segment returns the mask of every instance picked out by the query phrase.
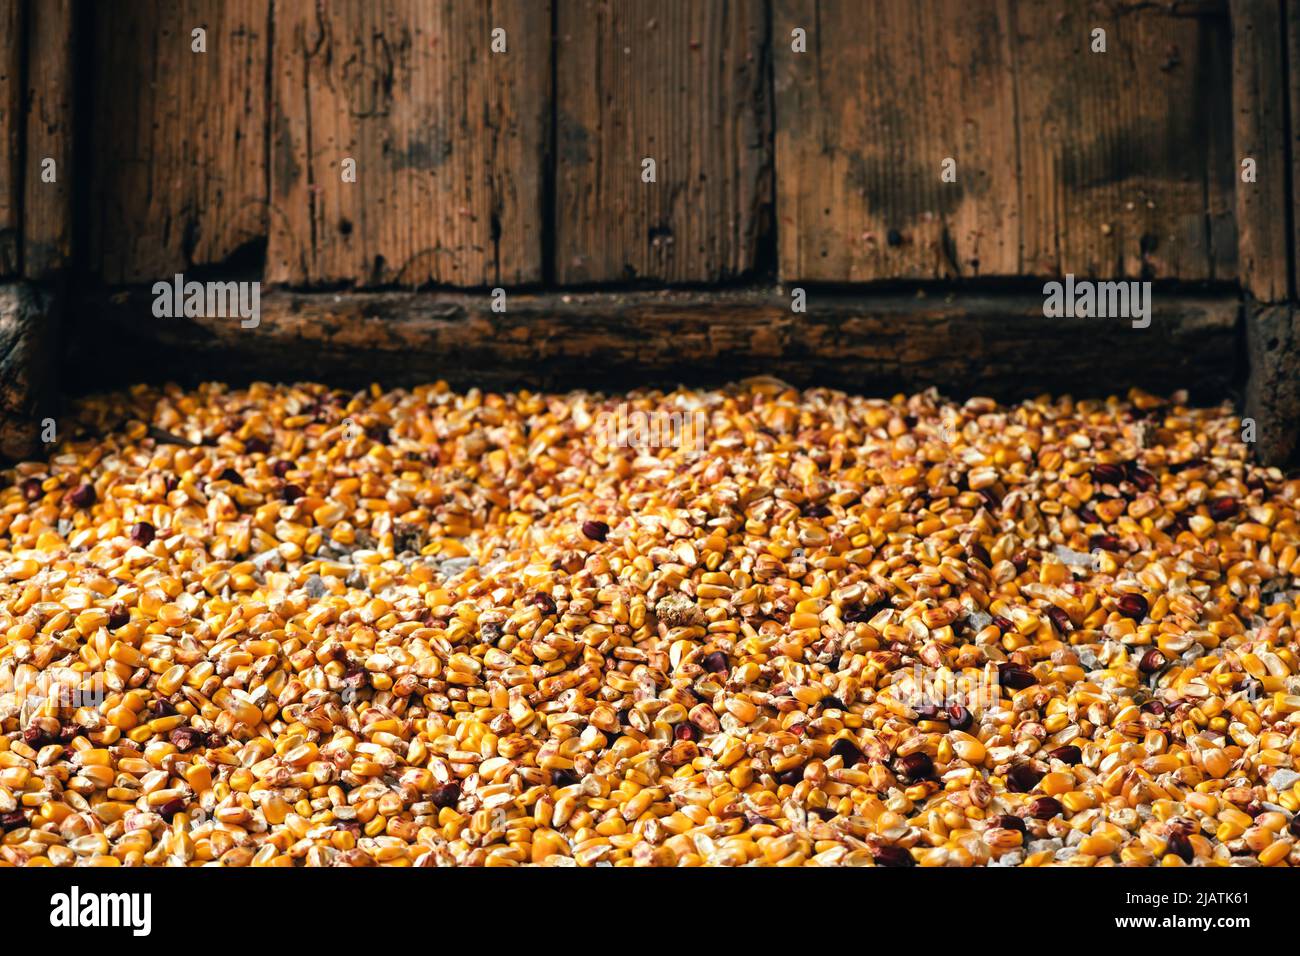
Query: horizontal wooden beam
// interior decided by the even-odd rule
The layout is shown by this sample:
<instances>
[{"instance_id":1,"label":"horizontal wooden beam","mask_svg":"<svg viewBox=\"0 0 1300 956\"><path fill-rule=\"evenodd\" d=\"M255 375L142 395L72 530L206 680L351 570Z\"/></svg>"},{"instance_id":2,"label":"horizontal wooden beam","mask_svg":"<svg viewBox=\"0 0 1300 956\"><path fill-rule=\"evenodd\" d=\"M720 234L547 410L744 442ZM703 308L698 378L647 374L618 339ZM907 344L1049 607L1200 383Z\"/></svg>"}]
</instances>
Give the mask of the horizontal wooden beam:
<instances>
[{"instance_id":1,"label":"horizontal wooden beam","mask_svg":"<svg viewBox=\"0 0 1300 956\"><path fill-rule=\"evenodd\" d=\"M88 296L78 311L70 379L91 387L110 381L181 380L195 377L407 384L444 378L456 385L627 388L643 384L725 381L755 374L776 375L797 384L821 384L879 393L936 385L947 391L1011 396L1064 391L1093 395L1122 393L1134 385L1164 392L1184 388L1220 401L1241 373L1236 332L1240 305L1236 295L1155 295L1150 327L1136 330L1126 319L1056 319L1043 316L1043 296L1032 293L980 294L871 294L809 290L806 313L794 313L788 291L764 290L509 295L503 312L493 311L490 295L402 293L268 293L261 298L259 327L245 329L238 318L155 318L152 295L145 290Z\"/></svg>"}]
</instances>

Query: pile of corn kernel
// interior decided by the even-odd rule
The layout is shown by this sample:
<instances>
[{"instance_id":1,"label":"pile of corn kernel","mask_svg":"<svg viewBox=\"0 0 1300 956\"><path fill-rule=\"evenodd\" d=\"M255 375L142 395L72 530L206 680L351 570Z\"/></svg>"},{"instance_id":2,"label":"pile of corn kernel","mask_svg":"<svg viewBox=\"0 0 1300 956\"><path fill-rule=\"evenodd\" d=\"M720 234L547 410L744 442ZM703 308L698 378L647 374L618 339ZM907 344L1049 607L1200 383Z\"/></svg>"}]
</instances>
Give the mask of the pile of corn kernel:
<instances>
[{"instance_id":1,"label":"pile of corn kernel","mask_svg":"<svg viewBox=\"0 0 1300 956\"><path fill-rule=\"evenodd\" d=\"M315 385L138 389L81 401L47 462L24 462L0 476L0 857L3 865L429 866L600 865L1168 866L1300 864L1300 659L1296 643L1300 481L1251 464L1232 410L1185 408L1186 397L948 403L933 393L875 401L760 379L713 391L499 395L445 387L347 393ZM704 422L674 443L625 447L602 423L617 412Z\"/></svg>"}]
</instances>

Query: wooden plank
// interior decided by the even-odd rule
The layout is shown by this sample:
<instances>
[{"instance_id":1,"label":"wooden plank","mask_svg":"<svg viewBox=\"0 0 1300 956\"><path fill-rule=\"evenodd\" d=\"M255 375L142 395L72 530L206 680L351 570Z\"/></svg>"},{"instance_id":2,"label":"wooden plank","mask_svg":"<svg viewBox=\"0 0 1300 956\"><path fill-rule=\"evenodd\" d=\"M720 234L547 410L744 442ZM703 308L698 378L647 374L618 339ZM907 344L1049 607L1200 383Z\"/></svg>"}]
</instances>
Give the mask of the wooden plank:
<instances>
[{"instance_id":1,"label":"wooden plank","mask_svg":"<svg viewBox=\"0 0 1300 956\"><path fill-rule=\"evenodd\" d=\"M21 188L22 178L22 74L23 0L0 0L0 278L11 277L19 272Z\"/></svg>"},{"instance_id":2,"label":"wooden plank","mask_svg":"<svg viewBox=\"0 0 1300 956\"><path fill-rule=\"evenodd\" d=\"M1232 73L1236 198L1241 284L1260 302L1284 301L1290 294L1290 232L1285 211L1289 202L1287 186L1287 79L1285 63L1287 40L1283 27L1282 0L1237 0L1232 7ZM1241 182L1240 163L1248 157L1256 161L1256 182Z\"/></svg>"},{"instance_id":3,"label":"wooden plank","mask_svg":"<svg viewBox=\"0 0 1300 956\"><path fill-rule=\"evenodd\" d=\"M778 238L781 276L786 279L841 281L1016 274L1019 270L1016 206L1016 149L1008 0L885 0L872 4L869 29L864 29L862 5L846 0L776 0L773 13L776 107ZM949 156L956 161L956 182L941 181L942 163ZM807 53L792 50L794 29L807 31Z\"/></svg>"},{"instance_id":4,"label":"wooden plank","mask_svg":"<svg viewBox=\"0 0 1300 956\"><path fill-rule=\"evenodd\" d=\"M271 162L272 217L267 272L270 281L297 285L350 282L360 286L443 284L462 286L515 285L542 280L543 191L550 107L550 5L539 0L390 0L339 0L330 4L280 3L275 8ZM506 30L506 53L491 53L492 30ZM347 157L356 161L356 183L344 182L342 164Z\"/></svg>"},{"instance_id":5,"label":"wooden plank","mask_svg":"<svg viewBox=\"0 0 1300 956\"><path fill-rule=\"evenodd\" d=\"M775 0L772 25L777 109L778 230L782 278L834 281L1060 274L1227 280L1235 277L1229 118L1226 27L1221 8L1211 5L1061 3L1056 0L882 0L873 6L872 29L861 30L862 5L845 0ZM1097 25L1107 30L1108 53L1090 52L1090 30ZM791 29L807 30L808 53L791 50ZM943 158L956 159L957 182L940 181Z\"/></svg>"},{"instance_id":6,"label":"wooden plank","mask_svg":"<svg viewBox=\"0 0 1300 956\"><path fill-rule=\"evenodd\" d=\"M110 0L95 4L95 79L92 96L93 176L89 255L92 269L110 283L151 282L194 267L219 263L267 235L266 106L269 0ZM204 29L206 53L193 50L193 30Z\"/></svg>"},{"instance_id":7,"label":"wooden plank","mask_svg":"<svg viewBox=\"0 0 1300 956\"><path fill-rule=\"evenodd\" d=\"M1288 147L1291 166L1291 194L1289 198L1291 253L1292 257L1292 284L1300 293L1300 0L1287 0L1284 9L1287 49L1287 89L1289 109L1289 138Z\"/></svg>"},{"instance_id":8,"label":"wooden plank","mask_svg":"<svg viewBox=\"0 0 1300 956\"><path fill-rule=\"evenodd\" d=\"M0 284L0 459L17 459L33 456L39 447L40 417L46 410L52 382L51 376L56 340L53 294L23 282Z\"/></svg>"},{"instance_id":9,"label":"wooden plank","mask_svg":"<svg viewBox=\"0 0 1300 956\"><path fill-rule=\"evenodd\" d=\"M1256 420L1256 455L1267 464L1282 465L1295 458L1300 442L1300 310L1293 304L1250 304L1246 318L1246 331L1249 374L1246 388L1245 415Z\"/></svg>"},{"instance_id":10,"label":"wooden plank","mask_svg":"<svg viewBox=\"0 0 1300 956\"><path fill-rule=\"evenodd\" d=\"M90 296L80 303L70 377L83 387L181 376L325 380L337 383L407 385L444 378L461 387L595 387L622 390L639 385L726 381L754 374L776 374L797 384L837 386L875 395L936 385L949 394L989 394L1006 397L1073 391L1077 396L1122 394L1135 384L1161 393L1189 387L1203 400L1222 401L1238 369L1223 356L1235 354L1239 307L1238 296L1158 296L1150 328L1134 329L1123 319L1043 319L1041 295L967 295L921 298L911 294L811 293L807 313L791 313L789 296L774 290L673 292L511 294L506 313L493 312L489 295L402 293L266 293L257 335L250 335L231 319L152 319L148 294ZM166 357L187 355L186 370Z\"/></svg>"},{"instance_id":11,"label":"wooden plank","mask_svg":"<svg viewBox=\"0 0 1300 956\"><path fill-rule=\"evenodd\" d=\"M75 0L29 0L25 8L27 42L26 63L26 146L24 159L23 242L22 258L25 276L34 279L48 279L65 270L71 263L73 237L72 202L74 175L74 104L76 29L74 12ZM53 160L53 182L48 182L42 174L48 160Z\"/></svg>"},{"instance_id":12,"label":"wooden plank","mask_svg":"<svg viewBox=\"0 0 1300 956\"><path fill-rule=\"evenodd\" d=\"M1022 271L1028 274L1067 273L1091 276L1192 280L1235 279L1236 249L1232 226L1233 165L1228 100L1229 42L1225 13L1220 7L1149 4L1058 3L1051 0L1021 0L1015 5L1016 92L1020 130ZM1105 29L1106 52L1092 52L1092 30Z\"/></svg>"},{"instance_id":13,"label":"wooden plank","mask_svg":"<svg viewBox=\"0 0 1300 956\"><path fill-rule=\"evenodd\" d=\"M557 131L555 276L561 284L642 281L699 282L731 279L755 268L770 194L769 115L765 55L765 11L761 0L558 0L556 58ZM643 159L654 159L656 182L643 182Z\"/></svg>"}]
</instances>

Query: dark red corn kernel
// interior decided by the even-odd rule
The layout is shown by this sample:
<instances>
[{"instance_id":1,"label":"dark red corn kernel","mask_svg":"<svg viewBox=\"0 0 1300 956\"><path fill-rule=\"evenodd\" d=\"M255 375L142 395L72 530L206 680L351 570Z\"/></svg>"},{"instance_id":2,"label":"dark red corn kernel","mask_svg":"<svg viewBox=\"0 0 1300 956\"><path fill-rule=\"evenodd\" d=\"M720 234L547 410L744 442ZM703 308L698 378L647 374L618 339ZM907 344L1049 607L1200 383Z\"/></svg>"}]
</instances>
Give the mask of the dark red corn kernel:
<instances>
[{"instance_id":1,"label":"dark red corn kernel","mask_svg":"<svg viewBox=\"0 0 1300 956\"><path fill-rule=\"evenodd\" d=\"M915 865L915 860L907 850L894 846L875 846L871 850L876 866L897 868L902 867L910 867Z\"/></svg>"},{"instance_id":2,"label":"dark red corn kernel","mask_svg":"<svg viewBox=\"0 0 1300 956\"><path fill-rule=\"evenodd\" d=\"M1186 863L1191 863L1194 859L1194 850L1187 835L1179 831L1170 832L1168 840L1168 851L1183 859Z\"/></svg>"},{"instance_id":3,"label":"dark red corn kernel","mask_svg":"<svg viewBox=\"0 0 1300 956\"><path fill-rule=\"evenodd\" d=\"M699 733L690 722L684 722L677 725L674 730L674 735L677 740L699 741Z\"/></svg>"},{"instance_id":4,"label":"dark red corn kernel","mask_svg":"<svg viewBox=\"0 0 1300 956\"><path fill-rule=\"evenodd\" d=\"M1004 632L1015 631L1015 626L1011 621L999 615L992 616L992 623L1002 631Z\"/></svg>"},{"instance_id":5,"label":"dark red corn kernel","mask_svg":"<svg viewBox=\"0 0 1300 956\"><path fill-rule=\"evenodd\" d=\"M839 698L832 695L827 695L820 700L820 705L823 709L828 708L835 708L843 711L848 709L846 705Z\"/></svg>"},{"instance_id":6,"label":"dark red corn kernel","mask_svg":"<svg viewBox=\"0 0 1300 956\"><path fill-rule=\"evenodd\" d=\"M543 614L550 615L557 613L557 606L552 596L543 592L535 592L529 602L541 609Z\"/></svg>"},{"instance_id":7,"label":"dark red corn kernel","mask_svg":"<svg viewBox=\"0 0 1300 956\"><path fill-rule=\"evenodd\" d=\"M272 463L271 468L272 474L278 478L283 479L293 467L292 463L283 459L277 459Z\"/></svg>"},{"instance_id":8,"label":"dark red corn kernel","mask_svg":"<svg viewBox=\"0 0 1300 956\"><path fill-rule=\"evenodd\" d=\"M241 475L235 470L231 468L225 468L218 477L218 480L226 481L238 485L243 485L244 481Z\"/></svg>"},{"instance_id":9,"label":"dark red corn kernel","mask_svg":"<svg viewBox=\"0 0 1300 956\"><path fill-rule=\"evenodd\" d=\"M1152 490L1157 485L1157 480L1153 474L1140 468L1133 468L1130 473L1129 479L1140 491L1145 492Z\"/></svg>"},{"instance_id":10,"label":"dark red corn kernel","mask_svg":"<svg viewBox=\"0 0 1300 956\"><path fill-rule=\"evenodd\" d=\"M779 785L797 786L803 779L803 768L799 767L777 774L776 778Z\"/></svg>"},{"instance_id":11,"label":"dark red corn kernel","mask_svg":"<svg viewBox=\"0 0 1300 956\"><path fill-rule=\"evenodd\" d=\"M997 828L1001 829L1014 830L1024 835L1027 831L1026 824L1022 818L1011 814L1003 814L992 817L989 821L990 828Z\"/></svg>"},{"instance_id":12,"label":"dark red corn kernel","mask_svg":"<svg viewBox=\"0 0 1300 956\"><path fill-rule=\"evenodd\" d=\"M1094 466L1091 473L1094 481L1101 484L1118 484L1124 479L1124 470L1118 465L1103 463Z\"/></svg>"},{"instance_id":13,"label":"dark red corn kernel","mask_svg":"<svg viewBox=\"0 0 1300 956\"><path fill-rule=\"evenodd\" d=\"M461 797L461 788L459 783L453 782L443 785L435 786L430 795L430 801L439 808L455 808Z\"/></svg>"},{"instance_id":14,"label":"dark red corn kernel","mask_svg":"<svg viewBox=\"0 0 1300 956\"><path fill-rule=\"evenodd\" d=\"M112 606L109 611L109 616L107 624L109 630L116 630L130 622L130 614L128 609L122 604L119 603Z\"/></svg>"},{"instance_id":15,"label":"dark red corn kernel","mask_svg":"<svg viewBox=\"0 0 1300 956\"><path fill-rule=\"evenodd\" d=\"M943 713L937 705L930 703L924 703L916 705L913 709L918 720L934 721L943 719Z\"/></svg>"},{"instance_id":16,"label":"dark red corn kernel","mask_svg":"<svg viewBox=\"0 0 1300 956\"><path fill-rule=\"evenodd\" d=\"M973 717L969 710L960 704L953 704L948 707L946 712L949 725L953 730L965 732L973 725Z\"/></svg>"},{"instance_id":17,"label":"dark red corn kernel","mask_svg":"<svg viewBox=\"0 0 1300 956\"><path fill-rule=\"evenodd\" d=\"M1288 826L1288 830L1293 837L1300 837L1300 814L1296 814L1290 819Z\"/></svg>"},{"instance_id":18,"label":"dark red corn kernel","mask_svg":"<svg viewBox=\"0 0 1300 956\"><path fill-rule=\"evenodd\" d=\"M29 502L34 502L39 500L44 496L44 492L41 480L34 478L27 478L22 484L22 491L24 499Z\"/></svg>"},{"instance_id":19,"label":"dark red corn kernel","mask_svg":"<svg viewBox=\"0 0 1300 956\"><path fill-rule=\"evenodd\" d=\"M80 508L87 508L94 504L96 500L96 494L93 485L87 483L83 483L67 494L67 500L73 507Z\"/></svg>"},{"instance_id":20,"label":"dark red corn kernel","mask_svg":"<svg viewBox=\"0 0 1300 956\"><path fill-rule=\"evenodd\" d=\"M1120 542L1117 536L1110 534L1095 534L1090 537L1089 542L1089 550L1105 550L1111 552L1119 552L1121 548Z\"/></svg>"},{"instance_id":21,"label":"dark red corn kernel","mask_svg":"<svg viewBox=\"0 0 1300 956\"><path fill-rule=\"evenodd\" d=\"M300 486L290 483L283 486L281 493L281 497L284 502L289 503L293 503L306 495L304 491Z\"/></svg>"},{"instance_id":22,"label":"dark red corn kernel","mask_svg":"<svg viewBox=\"0 0 1300 956\"><path fill-rule=\"evenodd\" d=\"M832 744L830 751L830 756L838 756L842 758L845 767L850 768L863 761L864 756L860 748L851 740L841 737Z\"/></svg>"},{"instance_id":23,"label":"dark red corn kernel","mask_svg":"<svg viewBox=\"0 0 1300 956\"><path fill-rule=\"evenodd\" d=\"M987 507L990 511L999 511L1001 507L1002 503L1000 498L988 488L984 488L978 492Z\"/></svg>"},{"instance_id":24,"label":"dark red corn kernel","mask_svg":"<svg viewBox=\"0 0 1300 956\"><path fill-rule=\"evenodd\" d=\"M551 772L551 781L553 786L560 787L572 786L580 782L580 777L574 769L562 768Z\"/></svg>"},{"instance_id":25,"label":"dark red corn kernel","mask_svg":"<svg viewBox=\"0 0 1300 956\"><path fill-rule=\"evenodd\" d=\"M1116 604L1117 610L1124 616L1139 622L1145 618L1149 610L1149 604L1144 596L1134 593L1126 593L1119 597Z\"/></svg>"},{"instance_id":26,"label":"dark red corn kernel","mask_svg":"<svg viewBox=\"0 0 1300 956\"><path fill-rule=\"evenodd\" d=\"M898 759L897 765L900 775L911 781L919 781L932 776L934 772L933 761L927 754L917 751Z\"/></svg>"},{"instance_id":27,"label":"dark red corn kernel","mask_svg":"<svg viewBox=\"0 0 1300 956\"><path fill-rule=\"evenodd\" d=\"M992 560L987 550L977 542L973 542L967 549L970 556L978 561L987 568L992 568Z\"/></svg>"},{"instance_id":28,"label":"dark red corn kernel","mask_svg":"<svg viewBox=\"0 0 1300 956\"><path fill-rule=\"evenodd\" d=\"M33 722L23 731L23 739L26 744L34 749L38 749L50 743L56 742L56 737L49 735L45 729L35 722Z\"/></svg>"},{"instance_id":29,"label":"dark red corn kernel","mask_svg":"<svg viewBox=\"0 0 1300 956\"><path fill-rule=\"evenodd\" d=\"M184 801L178 797L167 801L154 811L165 819L169 819L184 809Z\"/></svg>"},{"instance_id":30,"label":"dark red corn kernel","mask_svg":"<svg viewBox=\"0 0 1300 956\"><path fill-rule=\"evenodd\" d=\"M1043 777L1045 772L1028 763L1021 763L1012 767L1007 774L1006 781L1008 790L1015 792L1027 793L1032 791Z\"/></svg>"},{"instance_id":31,"label":"dark red corn kernel","mask_svg":"<svg viewBox=\"0 0 1300 956\"><path fill-rule=\"evenodd\" d=\"M1051 750L1047 755L1052 759L1058 760L1070 765L1078 765L1082 760L1082 753L1079 747L1072 745L1065 745Z\"/></svg>"},{"instance_id":32,"label":"dark red corn kernel","mask_svg":"<svg viewBox=\"0 0 1300 956\"><path fill-rule=\"evenodd\" d=\"M1141 657L1138 665L1141 672L1145 674L1151 674L1163 667L1166 661L1164 654L1159 650L1155 648L1150 648Z\"/></svg>"},{"instance_id":33,"label":"dark red corn kernel","mask_svg":"<svg viewBox=\"0 0 1300 956\"><path fill-rule=\"evenodd\" d=\"M837 812L825 807L809 807L808 812L813 814L823 821L829 821L834 820L837 816Z\"/></svg>"},{"instance_id":34,"label":"dark red corn kernel","mask_svg":"<svg viewBox=\"0 0 1300 956\"><path fill-rule=\"evenodd\" d=\"M27 826L28 824L27 818L24 812L20 810L16 810L11 812L0 813L0 830L7 832Z\"/></svg>"},{"instance_id":35,"label":"dark red corn kernel","mask_svg":"<svg viewBox=\"0 0 1300 956\"><path fill-rule=\"evenodd\" d=\"M1235 516L1240 509L1236 498L1225 496L1211 500L1207 505L1210 517L1216 521L1223 521Z\"/></svg>"},{"instance_id":36,"label":"dark red corn kernel","mask_svg":"<svg viewBox=\"0 0 1300 956\"><path fill-rule=\"evenodd\" d=\"M999 680L1001 684L1014 690L1020 690L1032 686L1038 682L1030 669L1007 661L998 665Z\"/></svg>"},{"instance_id":37,"label":"dark red corn kernel","mask_svg":"<svg viewBox=\"0 0 1300 956\"><path fill-rule=\"evenodd\" d=\"M586 520L582 526L582 533L589 539L600 542L604 542L609 534L610 528L608 524L602 521L596 520Z\"/></svg>"},{"instance_id":38,"label":"dark red corn kernel","mask_svg":"<svg viewBox=\"0 0 1300 956\"><path fill-rule=\"evenodd\" d=\"M1059 633L1063 636L1067 635L1073 630L1073 626L1067 613L1062 609L1054 605L1046 608L1046 613Z\"/></svg>"},{"instance_id":39,"label":"dark red corn kernel","mask_svg":"<svg viewBox=\"0 0 1300 956\"><path fill-rule=\"evenodd\" d=\"M727 673L730 669L729 663L726 655L720 651L715 651L706 655L702 662L702 666L708 671L714 673Z\"/></svg>"},{"instance_id":40,"label":"dark red corn kernel","mask_svg":"<svg viewBox=\"0 0 1300 956\"><path fill-rule=\"evenodd\" d=\"M1023 573L1028 569L1029 561L1029 555L1027 551L1020 551L1013 555L1010 560L1015 568L1017 574Z\"/></svg>"},{"instance_id":41,"label":"dark red corn kernel","mask_svg":"<svg viewBox=\"0 0 1300 956\"><path fill-rule=\"evenodd\" d=\"M246 454L267 454L270 450L270 446L268 442L258 437L250 437L244 444Z\"/></svg>"},{"instance_id":42,"label":"dark red corn kernel","mask_svg":"<svg viewBox=\"0 0 1300 956\"><path fill-rule=\"evenodd\" d=\"M146 522L139 522L132 525L130 529L129 535L132 541L141 546L146 547L154 540L155 532L154 526Z\"/></svg>"},{"instance_id":43,"label":"dark red corn kernel","mask_svg":"<svg viewBox=\"0 0 1300 956\"><path fill-rule=\"evenodd\" d=\"M1163 716L1165 712L1165 706L1162 702L1155 700L1149 700L1141 705L1141 711L1147 713L1157 716Z\"/></svg>"},{"instance_id":44,"label":"dark red corn kernel","mask_svg":"<svg viewBox=\"0 0 1300 956\"><path fill-rule=\"evenodd\" d=\"M1026 810L1027 815L1035 819L1045 820L1062 814L1063 808L1060 802L1052 797L1040 797L1031 802Z\"/></svg>"}]
</instances>

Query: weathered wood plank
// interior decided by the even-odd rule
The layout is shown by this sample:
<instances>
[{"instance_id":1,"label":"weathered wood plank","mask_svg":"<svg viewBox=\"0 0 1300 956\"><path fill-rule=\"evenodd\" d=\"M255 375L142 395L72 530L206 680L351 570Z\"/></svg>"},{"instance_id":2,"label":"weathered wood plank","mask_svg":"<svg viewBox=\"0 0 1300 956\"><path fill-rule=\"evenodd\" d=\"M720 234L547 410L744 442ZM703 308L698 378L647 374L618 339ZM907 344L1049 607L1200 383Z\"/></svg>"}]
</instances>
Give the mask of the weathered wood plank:
<instances>
[{"instance_id":1,"label":"weathered wood plank","mask_svg":"<svg viewBox=\"0 0 1300 956\"><path fill-rule=\"evenodd\" d=\"M109 0L94 5L95 78L93 93L93 174L89 256L92 269L110 283L149 282L189 268L222 262L246 245L267 236L266 107L269 0ZM194 51L195 29L203 29L206 52Z\"/></svg>"},{"instance_id":2,"label":"weathered wood plank","mask_svg":"<svg viewBox=\"0 0 1300 956\"><path fill-rule=\"evenodd\" d=\"M357 286L443 284L460 286L517 285L542 280L543 185L549 129L550 79L550 5L540 0L393 0L339 0L330 4L280 3L275 8L271 162L272 215L267 274L272 282L299 285L354 282ZM492 53L492 30L505 29L506 53ZM356 160L356 182L343 182L343 160Z\"/></svg>"},{"instance_id":3,"label":"weathered wood plank","mask_svg":"<svg viewBox=\"0 0 1300 956\"><path fill-rule=\"evenodd\" d=\"M53 304L53 295L22 282L0 285L0 459L17 459L35 454L40 432L39 416L49 397L55 340Z\"/></svg>"},{"instance_id":4,"label":"weathered wood plank","mask_svg":"<svg viewBox=\"0 0 1300 956\"><path fill-rule=\"evenodd\" d=\"M23 0L0 0L0 278L15 276L20 268L19 252L21 227L22 137L22 76Z\"/></svg>"},{"instance_id":5,"label":"weathered wood plank","mask_svg":"<svg viewBox=\"0 0 1300 956\"><path fill-rule=\"evenodd\" d=\"M770 124L764 51L765 17L763 0L557 0L556 75L557 119L555 276L562 285L643 280L682 282L720 281L754 269L770 196ZM644 159L655 160L655 183L643 182Z\"/></svg>"},{"instance_id":6,"label":"weathered wood plank","mask_svg":"<svg viewBox=\"0 0 1300 956\"><path fill-rule=\"evenodd\" d=\"M1198 280L1235 278L1229 115L1227 36L1221 8L1210 5L1063 3L1052 1L883 0L873 6L872 30L861 31L862 5L845 0L775 0L772 25L776 66L778 230L782 278L836 281L1066 273ZM1107 53L1090 52L1092 28L1107 30ZM791 50L791 29L807 30L808 53ZM941 162L956 159L956 183L941 181Z\"/></svg>"},{"instance_id":7,"label":"weathered wood plank","mask_svg":"<svg viewBox=\"0 0 1300 956\"><path fill-rule=\"evenodd\" d=\"M1169 4L1116 5L1094 2L1064 4L1050 0L1020 0L1015 7L1016 93L1020 131L1022 271L1029 274L1059 273L1189 280L1234 280L1236 249L1232 225L1232 175L1228 88L1229 42L1223 8ZM1094 52L1092 30L1104 29L1106 52Z\"/></svg>"},{"instance_id":8,"label":"weathered wood plank","mask_svg":"<svg viewBox=\"0 0 1300 956\"><path fill-rule=\"evenodd\" d=\"M1236 204L1241 284L1258 300L1264 302L1284 301L1290 294L1291 249L1286 209L1290 199L1287 189L1287 74L1285 64L1287 38L1283 29L1282 0L1236 0L1232 6L1232 82ZM1241 163L1246 157L1255 160L1255 182L1242 182Z\"/></svg>"},{"instance_id":9,"label":"weathered wood plank","mask_svg":"<svg viewBox=\"0 0 1300 956\"><path fill-rule=\"evenodd\" d=\"M1009 39L1010 16L1008 0L979 3L956 0L885 0L872 4L869 29L863 29L863 7L849 0L775 0L772 25L775 68L779 269L785 279L842 281L1015 274L1019 265L1016 213L1016 134ZM807 53L794 52L792 30L806 31ZM956 182L941 180L944 159L956 160Z\"/></svg>"},{"instance_id":10,"label":"weathered wood plank","mask_svg":"<svg viewBox=\"0 0 1300 956\"><path fill-rule=\"evenodd\" d=\"M1294 304L1252 304L1247 308L1246 329L1249 376L1246 389L1245 414L1256 421L1256 455L1267 463L1280 465L1293 458L1300 444L1300 310Z\"/></svg>"},{"instance_id":11,"label":"weathered wood plank","mask_svg":"<svg viewBox=\"0 0 1300 956\"><path fill-rule=\"evenodd\" d=\"M457 385L501 388L526 386L627 388L647 384L733 380L751 374L776 374L798 384L833 385L878 395L935 385L951 394L1027 395L1073 391L1079 395L1122 394L1136 384L1162 393L1185 387L1209 401L1222 400L1238 371L1234 364L1239 303L1236 296L1157 297L1151 327L1136 331L1124 320L1043 319L1041 295L959 295L918 299L908 294L810 294L807 313L791 313L789 296L773 290L510 295L506 313L492 312L489 295L271 293L262 297L262 322L254 335L231 319L152 319L147 295L88 298L79 305L72 378L84 387L110 374L120 381L183 375L284 380L299 378L363 385L374 379L393 386L445 378ZM186 354L189 370L161 359Z\"/></svg>"},{"instance_id":12,"label":"weathered wood plank","mask_svg":"<svg viewBox=\"0 0 1300 956\"><path fill-rule=\"evenodd\" d=\"M1286 33L1288 74L1287 79L1287 97L1290 111L1289 120L1289 151L1291 166L1291 194L1289 200L1291 230L1292 284L1300 293L1300 0L1287 0L1284 9Z\"/></svg>"},{"instance_id":13,"label":"weathered wood plank","mask_svg":"<svg viewBox=\"0 0 1300 956\"><path fill-rule=\"evenodd\" d=\"M75 0L29 0L25 7L26 49L26 147L23 159L23 270L28 279L47 279L63 271L71 264L73 238L74 120L76 25ZM43 176L47 160L54 161L52 183Z\"/></svg>"}]
</instances>

